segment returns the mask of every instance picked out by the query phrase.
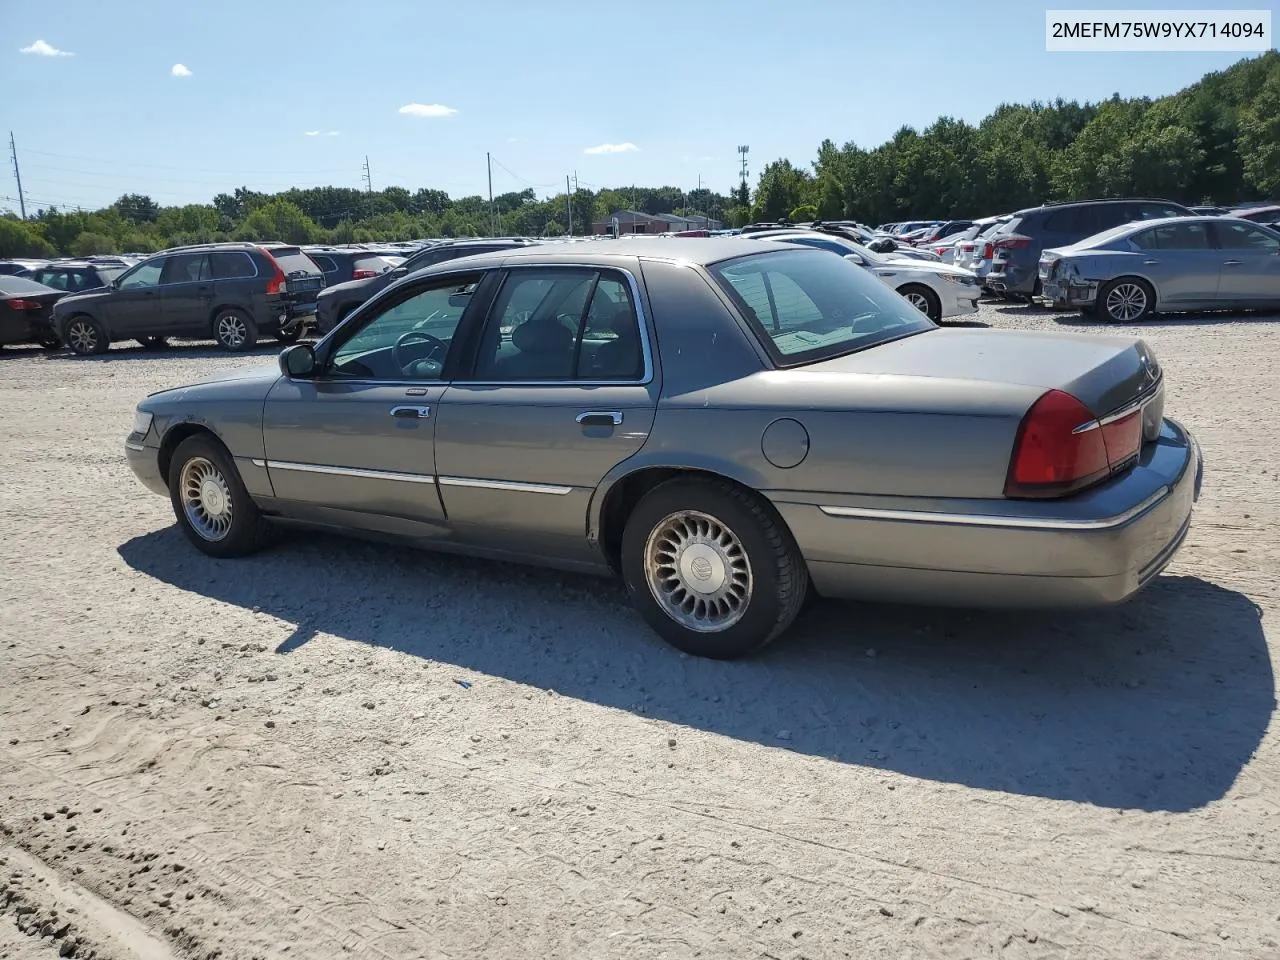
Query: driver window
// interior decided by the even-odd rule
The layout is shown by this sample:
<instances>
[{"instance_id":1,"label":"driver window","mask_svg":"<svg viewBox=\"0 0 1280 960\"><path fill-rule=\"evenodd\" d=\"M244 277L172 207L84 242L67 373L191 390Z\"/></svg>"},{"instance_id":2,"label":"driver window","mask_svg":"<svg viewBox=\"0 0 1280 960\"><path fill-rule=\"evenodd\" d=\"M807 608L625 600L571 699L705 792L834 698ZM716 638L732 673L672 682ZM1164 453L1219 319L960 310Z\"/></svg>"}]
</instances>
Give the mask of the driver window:
<instances>
[{"instance_id":1,"label":"driver window","mask_svg":"<svg viewBox=\"0 0 1280 960\"><path fill-rule=\"evenodd\" d=\"M121 279L118 287L122 290L158 286L162 269L166 258L159 258L155 260L142 263L130 273Z\"/></svg>"},{"instance_id":2,"label":"driver window","mask_svg":"<svg viewBox=\"0 0 1280 960\"><path fill-rule=\"evenodd\" d=\"M479 281L479 276L455 277L409 294L405 299L389 303L364 323L335 350L328 364L330 374L341 377L394 380L432 380L441 378L446 357L462 316Z\"/></svg>"}]
</instances>

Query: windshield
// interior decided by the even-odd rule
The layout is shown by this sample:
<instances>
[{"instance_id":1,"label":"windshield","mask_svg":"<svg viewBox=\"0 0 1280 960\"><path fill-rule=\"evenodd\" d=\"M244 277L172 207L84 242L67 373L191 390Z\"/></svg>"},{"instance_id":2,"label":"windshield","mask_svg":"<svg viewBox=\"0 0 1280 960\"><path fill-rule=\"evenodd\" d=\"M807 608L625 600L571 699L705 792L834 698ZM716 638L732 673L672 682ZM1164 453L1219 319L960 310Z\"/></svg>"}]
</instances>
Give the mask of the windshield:
<instances>
[{"instance_id":1,"label":"windshield","mask_svg":"<svg viewBox=\"0 0 1280 960\"><path fill-rule=\"evenodd\" d=\"M728 294L756 332L778 366L787 367L822 360L935 328L934 324L899 295L863 269L842 257L823 256L817 251L796 250L752 255L710 266L710 273Z\"/></svg>"}]
</instances>

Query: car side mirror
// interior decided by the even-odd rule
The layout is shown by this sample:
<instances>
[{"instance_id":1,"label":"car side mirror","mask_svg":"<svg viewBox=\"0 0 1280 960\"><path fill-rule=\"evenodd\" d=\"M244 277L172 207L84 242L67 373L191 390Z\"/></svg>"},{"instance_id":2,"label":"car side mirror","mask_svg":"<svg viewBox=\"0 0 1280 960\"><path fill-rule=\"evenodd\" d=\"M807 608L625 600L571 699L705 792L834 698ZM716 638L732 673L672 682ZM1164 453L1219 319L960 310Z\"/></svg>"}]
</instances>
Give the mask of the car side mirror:
<instances>
[{"instance_id":1,"label":"car side mirror","mask_svg":"<svg viewBox=\"0 0 1280 960\"><path fill-rule=\"evenodd\" d=\"M393 277L404 277L408 272L407 268L403 266L399 266L392 269L390 272Z\"/></svg>"},{"instance_id":2,"label":"car side mirror","mask_svg":"<svg viewBox=\"0 0 1280 960\"><path fill-rule=\"evenodd\" d=\"M848 253L844 255L846 259L860 266L865 266L866 262L858 253Z\"/></svg>"},{"instance_id":3,"label":"car side mirror","mask_svg":"<svg viewBox=\"0 0 1280 960\"><path fill-rule=\"evenodd\" d=\"M278 359L281 372L286 377L297 379L306 379L314 375L317 365L317 360L313 347L309 344L294 344L282 351Z\"/></svg>"}]
</instances>

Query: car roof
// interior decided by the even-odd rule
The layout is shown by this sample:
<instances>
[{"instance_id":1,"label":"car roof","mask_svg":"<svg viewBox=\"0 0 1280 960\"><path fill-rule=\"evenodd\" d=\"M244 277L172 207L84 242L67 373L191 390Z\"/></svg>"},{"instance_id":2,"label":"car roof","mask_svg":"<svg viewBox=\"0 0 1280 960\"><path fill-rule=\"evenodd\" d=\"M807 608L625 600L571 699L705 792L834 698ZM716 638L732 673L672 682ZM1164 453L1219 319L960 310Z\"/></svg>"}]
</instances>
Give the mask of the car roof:
<instances>
[{"instance_id":1,"label":"car roof","mask_svg":"<svg viewBox=\"0 0 1280 960\"><path fill-rule=\"evenodd\" d=\"M1162 198L1144 197L1114 197L1075 201L1067 201L1055 203L1046 203L1035 206L1024 208L1015 212L1014 216L1024 216L1031 213L1043 210L1054 210L1093 205L1100 205L1137 202L1162 203L1182 207L1181 203Z\"/></svg>"},{"instance_id":2,"label":"car roof","mask_svg":"<svg viewBox=\"0 0 1280 960\"><path fill-rule=\"evenodd\" d=\"M435 272L443 272L463 266L492 267L504 263L524 260L532 262L614 265L621 259L656 259L682 261L703 266L755 253L777 251L776 244L756 241L749 237L649 237L630 235L597 243L563 242L542 243L511 247L442 263L425 269Z\"/></svg>"}]
</instances>

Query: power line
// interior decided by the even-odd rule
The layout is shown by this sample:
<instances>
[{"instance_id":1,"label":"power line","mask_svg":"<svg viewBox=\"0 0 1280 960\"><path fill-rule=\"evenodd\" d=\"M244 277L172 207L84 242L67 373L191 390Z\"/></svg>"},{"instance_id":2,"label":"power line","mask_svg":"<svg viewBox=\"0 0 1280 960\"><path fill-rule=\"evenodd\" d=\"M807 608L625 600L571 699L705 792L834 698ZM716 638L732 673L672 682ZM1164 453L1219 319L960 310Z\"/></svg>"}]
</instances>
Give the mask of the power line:
<instances>
[{"instance_id":1,"label":"power line","mask_svg":"<svg viewBox=\"0 0 1280 960\"><path fill-rule=\"evenodd\" d=\"M530 187L557 187L558 183L535 183L526 179L515 173L505 166L497 158L493 158L490 154L490 159L513 178L521 182Z\"/></svg>"},{"instance_id":2,"label":"power line","mask_svg":"<svg viewBox=\"0 0 1280 960\"><path fill-rule=\"evenodd\" d=\"M180 171L187 170L228 175L261 174L279 174L280 170L231 170L224 168L202 168L185 165L170 165L152 164L118 160L107 158L93 158L28 149L26 153L30 155L47 156L96 164L109 164ZM321 175L346 172L346 168L327 168L329 169L295 171L301 175Z\"/></svg>"}]
</instances>

